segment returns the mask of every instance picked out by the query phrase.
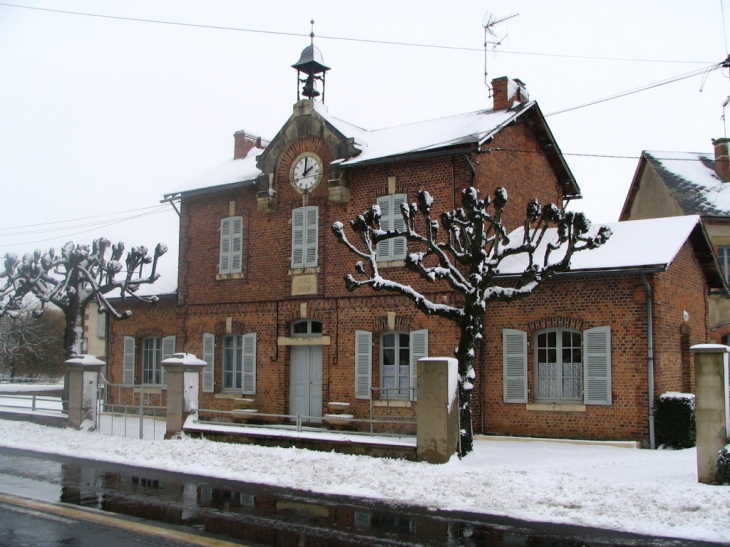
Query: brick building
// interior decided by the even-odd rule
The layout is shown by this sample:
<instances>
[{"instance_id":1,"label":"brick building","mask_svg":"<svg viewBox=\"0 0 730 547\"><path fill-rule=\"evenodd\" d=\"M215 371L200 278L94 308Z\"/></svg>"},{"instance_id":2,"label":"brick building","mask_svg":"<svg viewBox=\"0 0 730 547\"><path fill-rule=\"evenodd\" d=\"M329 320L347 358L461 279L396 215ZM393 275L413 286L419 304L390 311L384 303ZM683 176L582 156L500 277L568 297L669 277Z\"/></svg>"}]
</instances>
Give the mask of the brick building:
<instances>
[{"instance_id":1,"label":"brick building","mask_svg":"<svg viewBox=\"0 0 730 547\"><path fill-rule=\"evenodd\" d=\"M421 314L407 298L368 290L347 292L343 279L358 259L336 240L330 229L335 221L347 222L377 203L382 208L384 229L400 227L399 205L424 188L434 196L436 213L457 207L464 187L476 186L484 196L503 185L510 195L506 226L519 227L529 199L564 206L581 193L536 102L530 102L522 82L500 78L494 81L493 109L371 132L334 118L312 92L294 105L293 113L270 142L242 131L234 134L234 158L164 197L180 209L179 291L153 307L138 308L130 320L110 323L108 359L111 382L165 385L158 361L176 350L197 354L209 363L203 375L200 408L230 410L244 397L261 413L322 417L331 402L346 402L355 418L370 418L372 408L385 405L402 413L417 412L415 365L421 356L452 356L459 335L453 323ZM638 259L631 263L590 262L544 285L530 298L511 304L492 304L487 311L485 341L478 357L474 420L475 432L559 437L648 440L647 302L654 301L655 379L661 389L691 389L692 379L684 358L688 343L705 342L707 317L703 302L710 289L724 286L713 262L705 260L709 247L702 227L696 220L672 227L674 247L652 263L645 262L653 242L632 236L623 242ZM452 304L459 299L448 287L429 283L404 268L406 242L395 238L378 247L379 267L390 279L406 282L432 299ZM598 366L583 363L598 352Z\"/></svg>"}]
</instances>

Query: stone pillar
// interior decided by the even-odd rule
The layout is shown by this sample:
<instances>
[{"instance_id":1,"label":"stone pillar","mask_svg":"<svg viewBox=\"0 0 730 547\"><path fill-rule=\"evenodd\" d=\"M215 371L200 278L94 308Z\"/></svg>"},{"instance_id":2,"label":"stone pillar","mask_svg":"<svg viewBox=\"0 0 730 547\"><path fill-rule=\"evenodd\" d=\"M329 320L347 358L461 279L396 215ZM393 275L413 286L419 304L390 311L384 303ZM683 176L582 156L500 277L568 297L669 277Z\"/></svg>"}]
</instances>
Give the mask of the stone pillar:
<instances>
[{"instance_id":1,"label":"stone pillar","mask_svg":"<svg viewBox=\"0 0 730 547\"><path fill-rule=\"evenodd\" d=\"M199 381L200 373L207 363L192 354L184 353L175 353L173 356L160 362L167 372L167 398L166 431L165 438L168 439L181 431L187 417L198 410Z\"/></svg>"},{"instance_id":2,"label":"stone pillar","mask_svg":"<svg viewBox=\"0 0 730 547\"><path fill-rule=\"evenodd\" d=\"M98 375L106 363L93 356L84 354L76 356L66 361L68 385L68 425L79 430L87 419L91 422L87 425L91 427L96 427L96 420L98 389Z\"/></svg>"},{"instance_id":3,"label":"stone pillar","mask_svg":"<svg viewBox=\"0 0 730 547\"><path fill-rule=\"evenodd\" d=\"M417 441L417 460L432 463L446 463L458 449L459 431L458 390L458 361L453 358L425 358L418 361L418 392Z\"/></svg>"},{"instance_id":4,"label":"stone pillar","mask_svg":"<svg viewBox=\"0 0 730 547\"><path fill-rule=\"evenodd\" d=\"M694 356L696 391L697 468L699 482L709 484L716 482L718 452L727 444L728 380L728 346L715 344L700 344L689 348Z\"/></svg>"}]
</instances>

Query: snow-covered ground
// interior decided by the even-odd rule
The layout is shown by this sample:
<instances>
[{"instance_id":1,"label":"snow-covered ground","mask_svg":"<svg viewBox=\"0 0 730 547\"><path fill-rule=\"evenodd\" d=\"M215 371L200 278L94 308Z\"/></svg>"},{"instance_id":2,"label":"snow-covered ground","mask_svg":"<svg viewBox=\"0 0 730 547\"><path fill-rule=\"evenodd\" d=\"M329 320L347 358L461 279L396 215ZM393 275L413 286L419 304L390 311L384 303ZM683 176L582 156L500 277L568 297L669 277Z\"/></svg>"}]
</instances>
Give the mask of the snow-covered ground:
<instances>
[{"instance_id":1,"label":"snow-covered ground","mask_svg":"<svg viewBox=\"0 0 730 547\"><path fill-rule=\"evenodd\" d=\"M442 509L503 515L526 520L585 525L645 534L730 543L730 486L709 486L696 483L696 450L659 451L538 441L500 440L477 440L474 452L462 460L439 465L302 450L228 444L188 438L166 441L144 441L65 429L56 429L28 423L0 420L0 442L2 446L300 489L373 498Z\"/></svg>"}]
</instances>

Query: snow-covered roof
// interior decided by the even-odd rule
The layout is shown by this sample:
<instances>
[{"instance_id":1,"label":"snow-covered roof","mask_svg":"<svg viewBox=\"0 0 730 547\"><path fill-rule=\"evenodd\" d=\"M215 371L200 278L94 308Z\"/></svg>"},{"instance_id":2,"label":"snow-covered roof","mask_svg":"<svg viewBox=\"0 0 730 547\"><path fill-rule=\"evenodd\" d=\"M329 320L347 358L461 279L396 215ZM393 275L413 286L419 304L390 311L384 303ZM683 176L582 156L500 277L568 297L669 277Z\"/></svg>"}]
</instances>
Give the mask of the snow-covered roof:
<instances>
[{"instance_id":1,"label":"snow-covered roof","mask_svg":"<svg viewBox=\"0 0 730 547\"><path fill-rule=\"evenodd\" d=\"M685 214L697 214L707 216L730 216L730 184L724 184L715 173L715 161L713 155L687 152L672 152L644 151L643 155L648 163L653 166L657 174L662 180Z\"/></svg>"},{"instance_id":2,"label":"snow-covered roof","mask_svg":"<svg viewBox=\"0 0 730 547\"><path fill-rule=\"evenodd\" d=\"M330 115L325 106L315 102L315 111L344 135L354 139L357 148L362 150L361 154L341 162L343 166L354 165L390 157L421 152L463 144L482 143L535 103L531 103L507 110L483 110L376 130L366 130L343 121Z\"/></svg>"},{"instance_id":3,"label":"snow-covered roof","mask_svg":"<svg viewBox=\"0 0 730 547\"><path fill-rule=\"evenodd\" d=\"M182 193L231 184L248 182L253 184L261 172L256 166L256 156L261 153L261 149L253 148L245 158L229 160L197 176L175 190L164 195L165 199L177 197Z\"/></svg>"},{"instance_id":4,"label":"snow-covered roof","mask_svg":"<svg viewBox=\"0 0 730 547\"><path fill-rule=\"evenodd\" d=\"M692 237L695 245L702 245L705 249L696 249L702 256L700 261L711 286L718 288L723 286L716 262L712 256L710 244L702 228L700 217L696 215L597 224L592 226L591 231L594 235L601 226L608 226L613 233L605 245L594 249L575 253L571 260L571 272L619 271L642 269L654 269L663 270L671 264L684 244ZM499 273L506 275L517 275L524 271L527 264L525 255L515 255L503 260ZM535 256L544 256L544 250L548 243L555 239L555 229L551 229L545 236ZM521 243L523 230L521 227L510 234L511 241L515 244ZM554 252L549 260L554 263L562 259L565 253Z\"/></svg>"}]
</instances>

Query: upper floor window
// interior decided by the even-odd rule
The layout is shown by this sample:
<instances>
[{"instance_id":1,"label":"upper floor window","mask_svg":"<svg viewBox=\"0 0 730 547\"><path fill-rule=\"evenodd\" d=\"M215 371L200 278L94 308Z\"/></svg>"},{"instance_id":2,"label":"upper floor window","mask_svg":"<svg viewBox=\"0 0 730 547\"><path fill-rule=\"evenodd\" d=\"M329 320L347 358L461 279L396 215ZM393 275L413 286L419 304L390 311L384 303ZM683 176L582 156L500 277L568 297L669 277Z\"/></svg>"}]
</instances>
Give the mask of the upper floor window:
<instances>
[{"instance_id":1,"label":"upper floor window","mask_svg":"<svg viewBox=\"0 0 730 547\"><path fill-rule=\"evenodd\" d=\"M723 274L726 282L730 282L730 246L718 246L718 260Z\"/></svg>"},{"instance_id":2,"label":"upper floor window","mask_svg":"<svg viewBox=\"0 0 730 547\"><path fill-rule=\"evenodd\" d=\"M243 255L242 251L243 235L243 217L237 216L224 218L221 220L220 235L220 245L219 274L230 274L242 272L242 259Z\"/></svg>"},{"instance_id":3,"label":"upper floor window","mask_svg":"<svg viewBox=\"0 0 730 547\"><path fill-rule=\"evenodd\" d=\"M406 194L392 194L379 197L377 203L381 212L381 229L387 231L401 231L405 229L405 223L401 211L401 205L407 203L407 198ZM407 245L405 237L399 237L379 242L377 248L377 258L379 262L399 260L404 260L406 255Z\"/></svg>"},{"instance_id":4,"label":"upper floor window","mask_svg":"<svg viewBox=\"0 0 730 547\"><path fill-rule=\"evenodd\" d=\"M294 209L292 213L292 250L291 269L318 267L318 206L308 206Z\"/></svg>"}]
</instances>

